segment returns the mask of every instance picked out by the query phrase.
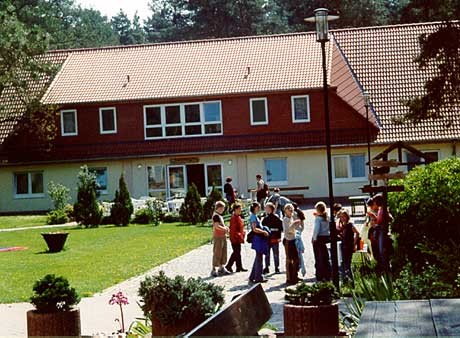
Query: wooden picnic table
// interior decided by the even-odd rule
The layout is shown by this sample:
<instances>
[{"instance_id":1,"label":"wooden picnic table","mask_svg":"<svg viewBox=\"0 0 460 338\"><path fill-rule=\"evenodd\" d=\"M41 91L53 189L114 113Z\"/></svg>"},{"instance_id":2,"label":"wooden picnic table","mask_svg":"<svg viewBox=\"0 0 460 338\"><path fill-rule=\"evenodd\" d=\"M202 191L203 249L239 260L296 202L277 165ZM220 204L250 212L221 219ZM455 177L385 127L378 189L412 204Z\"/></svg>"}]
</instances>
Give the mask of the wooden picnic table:
<instances>
[{"instance_id":1,"label":"wooden picnic table","mask_svg":"<svg viewBox=\"0 0 460 338\"><path fill-rule=\"evenodd\" d=\"M366 302L356 333L356 337L387 337L404 336L408 337L429 336L460 336L460 299L431 299L429 300L412 300L390 301L374 301Z\"/></svg>"}]
</instances>

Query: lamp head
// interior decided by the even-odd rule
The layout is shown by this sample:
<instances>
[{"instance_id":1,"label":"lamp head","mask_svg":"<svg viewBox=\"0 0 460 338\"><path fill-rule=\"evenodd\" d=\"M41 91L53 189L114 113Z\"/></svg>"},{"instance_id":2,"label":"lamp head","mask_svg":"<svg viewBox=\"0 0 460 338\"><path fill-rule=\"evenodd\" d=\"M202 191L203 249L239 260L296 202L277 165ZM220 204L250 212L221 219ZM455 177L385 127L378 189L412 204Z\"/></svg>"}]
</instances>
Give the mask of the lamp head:
<instances>
[{"instance_id":1,"label":"lamp head","mask_svg":"<svg viewBox=\"0 0 460 338\"><path fill-rule=\"evenodd\" d=\"M304 19L307 22L315 22L316 26L317 42L325 42L329 41L328 36L328 21L338 20L339 16L333 15L328 15L329 10L325 8L319 8L314 11L315 16Z\"/></svg>"}]
</instances>

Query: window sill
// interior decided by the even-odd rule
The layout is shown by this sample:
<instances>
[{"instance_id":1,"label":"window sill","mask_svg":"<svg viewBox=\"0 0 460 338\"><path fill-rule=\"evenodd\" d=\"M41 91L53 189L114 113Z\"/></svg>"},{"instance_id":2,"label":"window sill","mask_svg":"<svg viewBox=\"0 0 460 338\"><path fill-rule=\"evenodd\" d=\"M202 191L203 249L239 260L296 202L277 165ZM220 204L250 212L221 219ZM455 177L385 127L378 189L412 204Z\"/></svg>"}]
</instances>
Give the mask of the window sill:
<instances>
[{"instance_id":1,"label":"window sill","mask_svg":"<svg viewBox=\"0 0 460 338\"><path fill-rule=\"evenodd\" d=\"M251 122L251 126L256 126L267 125L270 123L266 122Z\"/></svg>"},{"instance_id":2,"label":"window sill","mask_svg":"<svg viewBox=\"0 0 460 338\"><path fill-rule=\"evenodd\" d=\"M16 194L14 195L14 199L33 199L44 198L45 196L45 194L41 193L43 194Z\"/></svg>"},{"instance_id":3,"label":"window sill","mask_svg":"<svg viewBox=\"0 0 460 338\"><path fill-rule=\"evenodd\" d=\"M309 119L307 120L293 120L292 123L309 123L312 121Z\"/></svg>"},{"instance_id":4,"label":"window sill","mask_svg":"<svg viewBox=\"0 0 460 338\"><path fill-rule=\"evenodd\" d=\"M78 136L78 133L64 133L60 135L64 137L71 136Z\"/></svg>"},{"instance_id":5,"label":"window sill","mask_svg":"<svg viewBox=\"0 0 460 338\"><path fill-rule=\"evenodd\" d=\"M101 131L100 133L101 135L110 134L117 134L117 130L113 130L115 131Z\"/></svg>"},{"instance_id":6,"label":"window sill","mask_svg":"<svg viewBox=\"0 0 460 338\"><path fill-rule=\"evenodd\" d=\"M360 177L358 178L347 178L333 179L333 183L351 183L364 182L368 182L368 179L365 177Z\"/></svg>"}]
</instances>

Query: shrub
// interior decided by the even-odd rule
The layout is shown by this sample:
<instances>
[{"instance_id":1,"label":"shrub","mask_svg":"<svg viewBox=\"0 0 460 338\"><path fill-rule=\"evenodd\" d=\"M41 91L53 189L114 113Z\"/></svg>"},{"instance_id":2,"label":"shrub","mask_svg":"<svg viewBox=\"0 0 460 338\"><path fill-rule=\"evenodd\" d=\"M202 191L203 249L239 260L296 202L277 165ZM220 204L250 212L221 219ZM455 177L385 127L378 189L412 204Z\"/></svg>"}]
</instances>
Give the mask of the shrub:
<instances>
[{"instance_id":1,"label":"shrub","mask_svg":"<svg viewBox=\"0 0 460 338\"><path fill-rule=\"evenodd\" d=\"M285 298L290 304L301 305L329 305L339 298L339 296L336 290L334 285L330 282L318 282L312 285L309 285L303 282L296 285L295 288L286 288L285 292L286 292Z\"/></svg>"},{"instance_id":2,"label":"shrub","mask_svg":"<svg viewBox=\"0 0 460 338\"><path fill-rule=\"evenodd\" d=\"M214 212L215 204L217 201L224 201L223 197L221 192L213 186L211 191L207 198L207 199L203 207L203 219L202 219L204 222L209 220L212 216L213 212Z\"/></svg>"},{"instance_id":3,"label":"shrub","mask_svg":"<svg viewBox=\"0 0 460 338\"><path fill-rule=\"evenodd\" d=\"M148 224L152 223L154 216L153 212L150 208L146 207L140 209L135 213L134 217L133 222L137 224Z\"/></svg>"},{"instance_id":4,"label":"shrub","mask_svg":"<svg viewBox=\"0 0 460 338\"><path fill-rule=\"evenodd\" d=\"M133 211L133 205L131 200L130 195L125 182L123 174L119 178L119 190L116 191L115 196L114 203L111 209L111 218L114 224L126 226L129 222Z\"/></svg>"},{"instance_id":5,"label":"shrub","mask_svg":"<svg viewBox=\"0 0 460 338\"><path fill-rule=\"evenodd\" d=\"M96 175L90 172L87 166L82 166L78 176L78 190L77 201L74 205L74 212L76 221L86 226L97 226L101 223L102 212L97 200L97 192Z\"/></svg>"},{"instance_id":6,"label":"shrub","mask_svg":"<svg viewBox=\"0 0 460 338\"><path fill-rule=\"evenodd\" d=\"M179 213L181 217L182 222L188 222L192 224L196 224L202 219L203 207L201 203L201 197L194 183L193 183L189 187L183 203L180 209Z\"/></svg>"},{"instance_id":7,"label":"shrub","mask_svg":"<svg viewBox=\"0 0 460 338\"><path fill-rule=\"evenodd\" d=\"M33 287L34 295L30 298L31 302L35 307L38 312L46 313L63 311L67 311L80 302L80 298L75 289L70 286L68 280L63 277L57 277L51 274L49 274L35 282Z\"/></svg>"},{"instance_id":8,"label":"shrub","mask_svg":"<svg viewBox=\"0 0 460 338\"><path fill-rule=\"evenodd\" d=\"M398 261L393 262L397 272L402 270L405 265L410 262L410 268L415 275L423 273L427 264L439 267L439 276L442 282L453 285L457 276L458 270L451 268L460 266L460 256L458 252L460 248L460 232L458 224L460 213L460 159L452 158L430 164L424 167L420 166L410 171L404 181L397 183L404 184L405 191L398 193L389 193L389 206L394 218L392 230L396 237L398 243L396 255Z\"/></svg>"},{"instance_id":9,"label":"shrub","mask_svg":"<svg viewBox=\"0 0 460 338\"><path fill-rule=\"evenodd\" d=\"M69 221L74 220L75 216L74 213L74 209L73 205L69 204L66 204L63 210L66 214L69 220Z\"/></svg>"},{"instance_id":10,"label":"shrub","mask_svg":"<svg viewBox=\"0 0 460 338\"><path fill-rule=\"evenodd\" d=\"M65 210L61 209L57 209L52 211L47 214L47 224L51 225L58 224L64 224L70 221Z\"/></svg>"},{"instance_id":11,"label":"shrub","mask_svg":"<svg viewBox=\"0 0 460 338\"><path fill-rule=\"evenodd\" d=\"M162 211L161 209L163 204L160 200L152 199L146 201L146 207L139 209L135 214L133 222L139 224L154 224L152 225L157 226L160 224L162 216Z\"/></svg>"},{"instance_id":12,"label":"shrub","mask_svg":"<svg viewBox=\"0 0 460 338\"><path fill-rule=\"evenodd\" d=\"M164 326L185 319L192 322L200 323L210 316L220 308L224 302L223 291L223 287L207 283L201 279L190 278L186 280L183 276L177 276L174 278L168 278L162 270L159 275L146 277L141 283L138 293L141 299L141 307L146 317L155 316Z\"/></svg>"},{"instance_id":13,"label":"shrub","mask_svg":"<svg viewBox=\"0 0 460 338\"><path fill-rule=\"evenodd\" d=\"M168 212L163 215L161 219L164 223L173 223L180 222L181 220L181 216L177 213L172 212Z\"/></svg>"},{"instance_id":14,"label":"shrub","mask_svg":"<svg viewBox=\"0 0 460 338\"><path fill-rule=\"evenodd\" d=\"M62 210L66 207L66 203L71 200L70 193L70 189L58 183L54 183L53 181L50 181L48 185L48 193L50 197L53 202L54 208L56 210Z\"/></svg>"}]
</instances>

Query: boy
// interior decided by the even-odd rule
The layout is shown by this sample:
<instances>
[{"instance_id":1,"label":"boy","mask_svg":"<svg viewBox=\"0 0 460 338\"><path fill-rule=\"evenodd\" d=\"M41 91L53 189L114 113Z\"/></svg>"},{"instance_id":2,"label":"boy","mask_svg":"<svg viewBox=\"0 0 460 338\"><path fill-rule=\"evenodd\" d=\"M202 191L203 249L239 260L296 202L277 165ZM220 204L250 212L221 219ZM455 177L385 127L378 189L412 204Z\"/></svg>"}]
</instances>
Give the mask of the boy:
<instances>
[{"instance_id":1,"label":"boy","mask_svg":"<svg viewBox=\"0 0 460 338\"><path fill-rule=\"evenodd\" d=\"M228 227L224 223L222 216L225 209L225 203L221 201L217 201L215 205L215 210L212 217L213 225L213 267L211 272L211 276L215 277L219 275L231 274L224 266L227 260L227 245L226 236L229 231Z\"/></svg>"},{"instance_id":2,"label":"boy","mask_svg":"<svg viewBox=\"0 0 460 338\"><path fill-rule=\"evenodd\" d=\"M232 247L233 251L231 256L226 266L226 268L229 272L233 272L232 267L234 262L236 264L236 272L243 272L248 270L243 268L242 264L241 253L241 244L243 244L245 238L244 223L241 217L241 204L234 204L233 210L233 214L230 221L230 240Z\"/></svg>"},{"instance_id":3,"label":"boy","mask_svg":"<svg viewBox=\"0 0 460 338\"><path fill-rule=\"evenodd\" d=\"M273 251L274 262L275 268L275 273L280 273L279 266L279 244L281 240L281 233L283 230L282 222L280 218L275 214L275 206L272 202L268 202L265 207L265 211L267 215L262 221L262 225L266 226L270 229L269 248L268 254L265 257L265 268L262 273L269 273L270 259L270 251Z\"/></svg>"}]
</instances>

